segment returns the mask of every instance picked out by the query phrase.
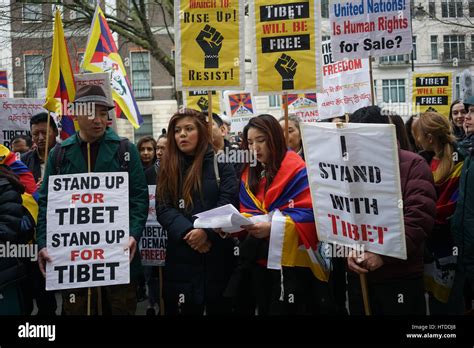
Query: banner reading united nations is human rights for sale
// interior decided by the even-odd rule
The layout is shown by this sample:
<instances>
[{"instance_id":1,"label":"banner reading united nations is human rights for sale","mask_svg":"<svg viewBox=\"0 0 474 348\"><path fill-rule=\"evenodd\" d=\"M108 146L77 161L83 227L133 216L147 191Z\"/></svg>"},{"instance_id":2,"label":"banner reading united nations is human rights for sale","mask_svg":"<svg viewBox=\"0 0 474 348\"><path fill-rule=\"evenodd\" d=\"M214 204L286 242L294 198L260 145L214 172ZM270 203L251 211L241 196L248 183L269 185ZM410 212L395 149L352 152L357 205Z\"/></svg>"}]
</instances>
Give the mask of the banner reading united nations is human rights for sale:
<instances>
[{"instance_id":1,"label":"banner reading united nations is human rights for sale","mask_svg":"<svg viewBox=\"0 0 474 348\"><path fill-rule=\"evenodd\" d=\"M318 55L316 53L320 40L319 1L275 0L255 0L250 2L250 12L253 19L252 24L253 76L254 94L280 94L283 90L295 93L315 92L318 87L316 81L320 81L319 70L317 66Z\"/></svg>"},{"instance_id":2,"label":"banner reading united nations is human rights for sale","mask_svg":"<svg viewBox=\"0 0 474 348\"><path fill-rule=\"evenodd\" d=\"M174 0L175 16L176 76L177 90L210 90L243 89L245 84L244 43L244 0L209 0L205 1L193 0Z\"/></svg>"}]
</instances>

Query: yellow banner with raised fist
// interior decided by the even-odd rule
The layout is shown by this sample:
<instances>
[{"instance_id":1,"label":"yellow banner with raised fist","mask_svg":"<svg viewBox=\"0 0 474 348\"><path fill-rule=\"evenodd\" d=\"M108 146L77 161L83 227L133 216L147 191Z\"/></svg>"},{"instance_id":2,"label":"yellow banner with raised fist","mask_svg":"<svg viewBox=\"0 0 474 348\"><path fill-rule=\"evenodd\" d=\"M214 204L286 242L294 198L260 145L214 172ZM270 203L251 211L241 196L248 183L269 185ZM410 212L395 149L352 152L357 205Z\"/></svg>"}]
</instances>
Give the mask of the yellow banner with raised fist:
<instances>
[{"instance_id":1,"label":"yellow banner with raised fist","mask_svg":"<svg viewBox=\"0 0 474 348\"><path fill-rule=\"evenodd\" d=\"M318 1L278 0L255 0L250 2L250 12L253 19L252 47L253 53L253 81L255 94L279 94L284 91L304 93L305 92L314 92L317 88L317 76L319 72L317 65L319 58L316 50L320 45L320 24L318 12L320 6Z\"/></svg>"},{"instance_id":2,"label":"yellow banner with raised fist","mask_svg":"<svg viewBox=\"0 0 474 348\"><path fill-rule=\"evenodd\" d=\"M241 89L245 86L244 41L244 13L243 0L175 0L175 4L176 70L176 82L178 90L210 90Z\"/></svg>"}]
</instances>

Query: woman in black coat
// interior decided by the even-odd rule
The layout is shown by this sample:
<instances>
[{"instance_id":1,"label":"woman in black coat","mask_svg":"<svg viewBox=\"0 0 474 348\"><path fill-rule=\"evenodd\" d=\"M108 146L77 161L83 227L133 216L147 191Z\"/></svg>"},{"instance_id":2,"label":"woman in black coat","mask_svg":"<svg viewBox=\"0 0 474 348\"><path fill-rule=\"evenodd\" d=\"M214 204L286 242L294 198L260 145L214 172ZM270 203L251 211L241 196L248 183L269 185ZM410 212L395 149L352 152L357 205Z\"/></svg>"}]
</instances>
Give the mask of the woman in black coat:
<instances>
[{"instance_id":1,"label":"woman in black coat","mask_svg":"<svg viewBox=\"0 0 474 348\"><path fill-rule=\"evenodd\" d=\"M23 210L21 194L24 192L24 188L17 177L4 166L0 166L0 243L12 245L20 242L20 228L23 215ZM23 301L19 282L24 275L24 271L17 258L9 257L3 257L3 254L0 258L0 315L18 315L23 314ZM9 250L10 246L5 248Z\"/></svg>"},{"instance_id":2,"label":"woman in black coat","mask_svg":"<svg viewBox=\"0 0 474 348\"><path fill-rule=\"evenodd\" d=\"M212 147L204 114L188 109L177 113L171 118L168 129L167 147L160 168L156 198L157 216L160 223L168 232L168 240L164 273L164 289L165 313L170 315L187 314L203 315L205 309L207 315L229 313L231 309L230 301L226 299L222 295L234 268L235 261L233 240L223 239L213 229L197 229L193 227L194 215L223 205L236 203L238 190L236 177L232 164L218 163Z\"/></svg>"}]
</instances>

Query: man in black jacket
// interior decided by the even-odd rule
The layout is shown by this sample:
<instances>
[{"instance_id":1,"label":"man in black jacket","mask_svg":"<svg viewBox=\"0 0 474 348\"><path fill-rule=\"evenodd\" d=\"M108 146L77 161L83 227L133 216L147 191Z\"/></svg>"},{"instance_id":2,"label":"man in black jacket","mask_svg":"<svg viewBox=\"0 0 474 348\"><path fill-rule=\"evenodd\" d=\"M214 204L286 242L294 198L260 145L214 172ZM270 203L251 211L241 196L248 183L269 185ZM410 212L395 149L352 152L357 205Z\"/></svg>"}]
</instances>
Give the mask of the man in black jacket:
<instances>
[{"instance_id":1,"label":"man in black jacket","mask_svg":"<svg viewBox=\"0 0 474 348\"><path fill-rule=\"evenodd\" d=\"M52 116L50 116L50 127L49 131L48 142L46 138L47 134L47 126L48 114L44 111L33 116L30 121L30 128L33 141L36 145L36 149L31 150L21 156L21 160L31 171L39 187L42 181L42 175L45 169L45 163L44 159L46 144L48 143L48 153L55 146L58 133L57 127Z\"/></svg>"}]
</instances>

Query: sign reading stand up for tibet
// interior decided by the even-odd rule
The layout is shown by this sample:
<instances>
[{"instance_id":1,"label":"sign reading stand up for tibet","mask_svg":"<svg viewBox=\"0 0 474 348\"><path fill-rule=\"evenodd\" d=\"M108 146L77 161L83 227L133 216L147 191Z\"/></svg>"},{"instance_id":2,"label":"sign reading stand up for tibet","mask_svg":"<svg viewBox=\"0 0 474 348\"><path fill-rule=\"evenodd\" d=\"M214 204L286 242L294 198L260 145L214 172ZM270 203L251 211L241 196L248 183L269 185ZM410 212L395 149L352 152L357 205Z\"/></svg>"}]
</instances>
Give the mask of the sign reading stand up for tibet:
<instances>
[{"instance_id":1,"label":"sign reading stand up for tibet","mask_svg":"<svg viewBox=\"0 0 474 348\"><path fill-rule=\"evenodd\" d=\"M339 62L345 58L366 58L370 55L374 57L389 55L409 54L412 50L412 38L410 20L410 0L358 0L354 1L340 0L330 0L329 8L330 32L334 59Z\"/></svg>"},{"instance_id":2,"label":"sign reading stand up for tibet","mask_svg":"<svg viewBox=\"0 0 474 348\"><path fill-rule=\"evenodd\" d=\"M204 90L243 89L245 84L244 53L244 13L243 0L210 0L206 1L192 0L174 0L175 16L176 56L176 77L178 90Z\"/></svg>"},{"instance_id":3,"label":"sign reading stand up for tibet","mask_svg":"<svg viewBox=\"0 0 474 348\"><path fill-rule=\"evenodd\" d=\"M50 176L48 189L47 220L47 249L52 261L47 263L46 272L46 290L53 290L122 284L126 284L130 282L129 265L129 252L128 247L129 235L128 172L99 173Z\"/></svg>"},{"instance_id":4,"label":"sign reading stand up for tibet","mask_svg":"<svg viewBox=\"0 0 474 348\"><path fill-rule=\"evenodd\" d=\"M308 173L314 213L319 240L359 249L357 245L363 245L362 249L375 253L402 259L407 258L403 213L403 205L400 180L395 126L374 124L348 124L339 129L335 123L303 123L301 126L304 148L313 150L306 153L305 159Z\"/></svg>"},{"instance_id":5,"label":"sign reading stand up for tibet","mask_svg":"<svg viewBox=\"0 0 474 348\"><path fill-rule=\"evenodd\" d=\"M317 78L320 70L316 68L318 57L316 53L320 33L319 22L319 1L275 0L255 0L250 2L250 14L252 18L253 81L255 94L279 94L283 91L289 91L293 93L314 93L317 89Z\"/></svg>"}]
</instances>

